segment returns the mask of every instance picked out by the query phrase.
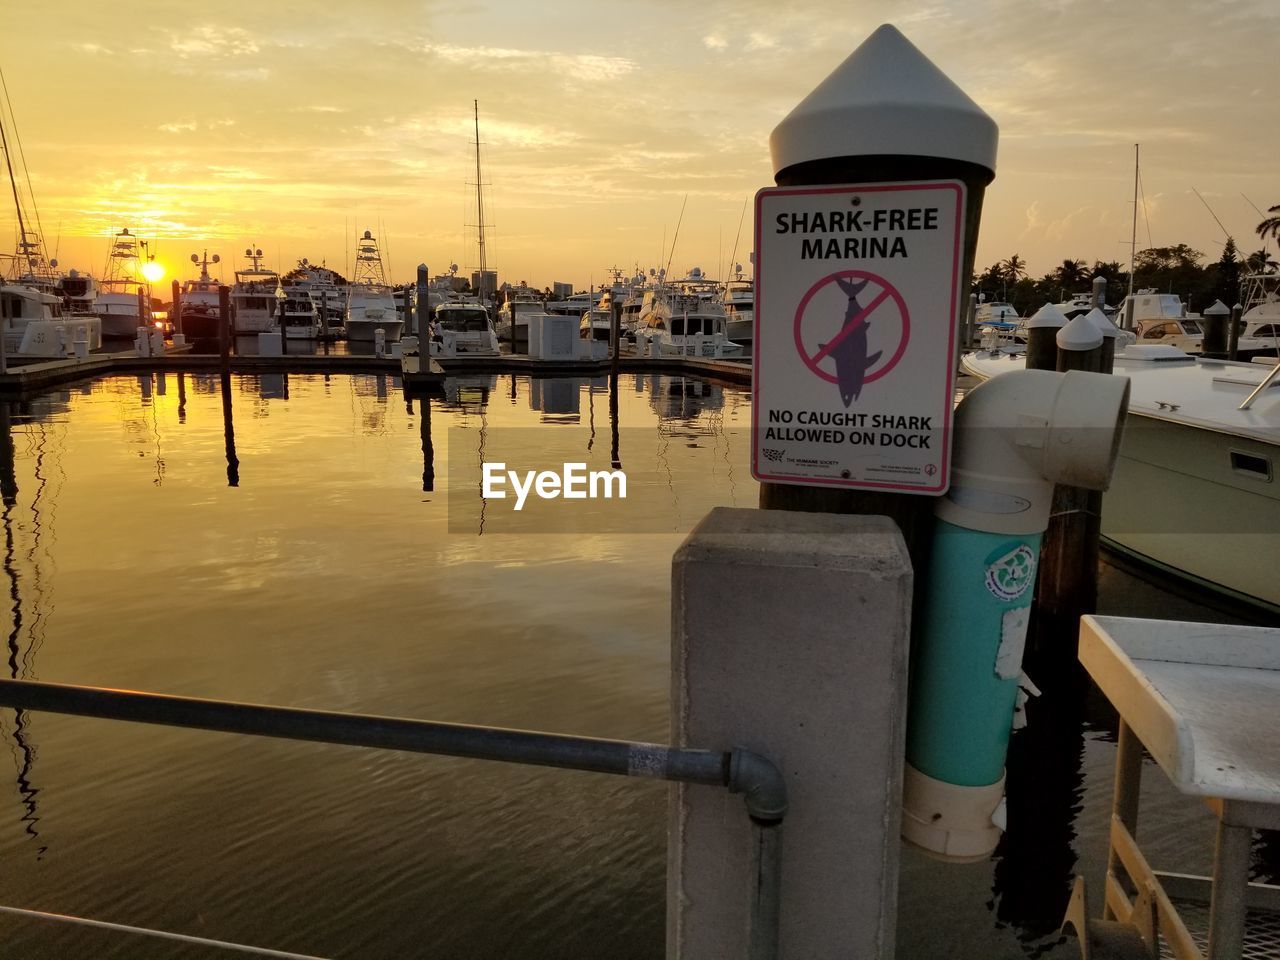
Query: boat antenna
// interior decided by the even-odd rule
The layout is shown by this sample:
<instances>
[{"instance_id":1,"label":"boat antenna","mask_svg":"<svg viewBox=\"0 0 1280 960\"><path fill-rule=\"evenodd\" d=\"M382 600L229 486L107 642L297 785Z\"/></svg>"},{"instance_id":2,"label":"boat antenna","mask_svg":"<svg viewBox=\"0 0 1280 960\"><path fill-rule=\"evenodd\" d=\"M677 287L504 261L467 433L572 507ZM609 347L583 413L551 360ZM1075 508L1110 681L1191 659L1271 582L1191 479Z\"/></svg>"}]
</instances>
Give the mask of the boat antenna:
<instances>
[{"instance_id":1,"label":"boat antenna","mask_svg":"<svg viewBox=\"0 0 1280 960\"><path fill-rule=\"evenodd\" d=\"M678 220L666 266L666 272L669 276L671 266L674 256L674 252L678 239L678 235L687 203L687 193L686 193Z\"/></svg>"},{"instance_id":2,"label":"boat antenna","mask_svg":"<svg viewBox=\"0 0 1280 960\"><path fill-rule=\"evenodd\" d=\"M1266 219L1266 214L1260 209L1245 195L1242 192L1241 195L1246 201L1256 212L1260 218ZM1266 238L1263 238L1263 245L1262 249L1266 250Z\"/></svg>"},{"instance_id":3,"label":"boat antenna","mask_svg":"<svg viewBox=\"0 0 1280 960\"><path fill-rule=\"evenodd\" d=\"M1201 202L1206 208L1229 241L1231 239L1231 235L1223 225L1220 220L1206 201L1196 188L1192 187L1193 191Z\"/></svg>"},{"instance_id":4,"label":"boat antenna","mask_svg":"<svg viewBox=\"0 0 1280 960\"><path fill-rule=\"evenodd\" d=\"M730 264L729 272L733 272L733 266L736 262L736 253L740 237L741 228L744 221L748 200L744 199L743 207L741 213L737 232L735 238L733 249L729 262Z\"/></svg>"}]
</instances>

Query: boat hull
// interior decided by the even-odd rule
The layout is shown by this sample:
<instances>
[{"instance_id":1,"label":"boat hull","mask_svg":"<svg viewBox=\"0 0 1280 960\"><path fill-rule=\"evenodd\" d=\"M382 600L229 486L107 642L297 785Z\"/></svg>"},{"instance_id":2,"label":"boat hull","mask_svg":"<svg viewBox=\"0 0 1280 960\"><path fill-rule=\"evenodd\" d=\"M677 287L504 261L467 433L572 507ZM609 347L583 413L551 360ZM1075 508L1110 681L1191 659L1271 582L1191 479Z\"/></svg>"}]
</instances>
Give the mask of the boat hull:
<instances>
[{"instance_id":1,"label":"boat hull","mask_svg":"<svg viewBox=\"0 0 1280 960\"><path fill-rule=\"evenodd\" d=\"M1280 486L1263 471L1242 470L1240 464L1271 464L1271 473L1280 468L1278 447L1255 440L1129 413L1112 484L1104 497L1101 525L1103 538L1126 552L1183 575L1232 597L1280 613L1280 510Z\"/></svg>"},{"instance_id":2,"label":"boat hull","mask_svg":"<svg viewBox=\"0 0 1280 960\"><path fill-rule=\"evenodd\" d=\"M401 339L404 324L402 320L396 319L360 319L349 316L346 320L346 334L348 340L359 342L374 342L376 329L383 329L386 342L395 342Z\"/></svg>"},{"instance_id":3,"label":"boat hull","mask_svg":"<svg viewBox=\"0 0 1280 960\"><path fill-rule=\"evenodd\" d=\"M218 339L221 334L221 323L219 315L202 312L190 312L184 311L181 318L182 333L189 340L207 340Z\"/></svg>"}]
</instances>

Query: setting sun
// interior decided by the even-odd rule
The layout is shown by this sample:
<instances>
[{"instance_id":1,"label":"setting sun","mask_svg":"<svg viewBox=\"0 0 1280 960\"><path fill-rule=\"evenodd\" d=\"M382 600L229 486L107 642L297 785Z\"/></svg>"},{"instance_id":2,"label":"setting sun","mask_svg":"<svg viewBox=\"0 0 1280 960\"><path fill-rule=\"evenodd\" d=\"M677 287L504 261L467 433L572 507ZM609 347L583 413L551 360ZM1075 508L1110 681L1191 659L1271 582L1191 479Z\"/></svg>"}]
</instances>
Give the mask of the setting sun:
<instances>
[{"instance_id":1,"label":"setting sun","mask_svg":"<svg viewBox=\"0 0 1280 960\"><path fill-rule=\"evenodd\" d=\"M155 261L148 261L141 266L140 271L146 280L151 283L155 283L161 280L165 276L166 271L163 265Z\"/></svg>"}]
</instances>

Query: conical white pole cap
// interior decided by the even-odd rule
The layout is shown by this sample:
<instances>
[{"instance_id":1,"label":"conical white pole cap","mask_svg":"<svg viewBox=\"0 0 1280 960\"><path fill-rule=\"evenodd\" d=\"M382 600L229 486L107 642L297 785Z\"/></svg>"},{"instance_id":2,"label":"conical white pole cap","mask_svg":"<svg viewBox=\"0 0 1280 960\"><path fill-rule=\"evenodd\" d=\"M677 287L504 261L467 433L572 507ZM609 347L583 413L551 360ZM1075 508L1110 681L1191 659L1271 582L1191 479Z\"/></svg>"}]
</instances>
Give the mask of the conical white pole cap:
<instances>
[{"instance_id":1,"label":"conical white pole cap","mask_svg":"<svg viewBox=\"0 0 1280 960\"><path fill-rule=\"evenodd\" d=\"M1068 321L1060 309L1052 303L1047 303L1029 319L1027 325L1029 329L1047 328L1054 329L1059 329L1066 326Z\"/></svg>"},{"instance_id":2,"label":"conical white pole cap","mask_svg":"<svg viewBox=\"0 0 1280 960\"><path fill-rule=\"evenodd\" d=\"M1081 315L1070 321L1066 326L1059 330L1056 336L1056 342L1059 349L1068 351L1077 352L1092 350L1102 346L1104 339L1101 331L1094 322L1089 319L1087 315Z\"/></svg>"},{"instance_id":3,"label":"conical white pole cap","mask_svg":"<svg viewBox=\"0 0 1280 960\"><path fill-rule=\"evenodd\" d=\"M903 155L963 160L995 172L998 130L994 121L895 27L883 24L793 110L772 132L770 142L774 174L801 162L837 157L877 155Z\"/></svg>"},{"instance_id":4,"label":"conical white pole cap","mask_svg":"<svg viewBox=\"0 0 1280 960\"><path fill-rule=\"evenodd\" d=\"M1085 319L1092 322L1104 338L1117 338L1119 335L1119 330L1111 320L1106 316L1105 312L1098 308L1095 308L1085 315Z\"/></svg>"}]
</instances>

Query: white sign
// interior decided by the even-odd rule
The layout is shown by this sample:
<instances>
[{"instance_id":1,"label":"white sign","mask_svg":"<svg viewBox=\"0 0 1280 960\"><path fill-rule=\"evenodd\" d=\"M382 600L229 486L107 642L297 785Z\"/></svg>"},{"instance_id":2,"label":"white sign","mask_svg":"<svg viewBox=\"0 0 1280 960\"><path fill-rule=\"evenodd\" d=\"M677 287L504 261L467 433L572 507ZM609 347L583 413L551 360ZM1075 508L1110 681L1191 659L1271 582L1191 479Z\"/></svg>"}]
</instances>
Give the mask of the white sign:
<instances>
[{"instance_id":1,"label":"white sign","mask_svg":"<svg viewBox=\"0 0 1280 960\"><path fill-rule=\"evenodd\" d=\"M762 189L756 196L756 280L753 355L753 476L763 481L940 495L948 489L957 328L962 294L960 271L964 238L965 186L959 181Z\"/></svg>"}]
</instances>

